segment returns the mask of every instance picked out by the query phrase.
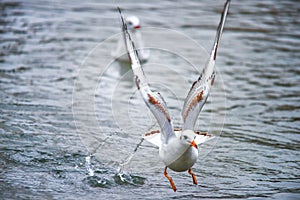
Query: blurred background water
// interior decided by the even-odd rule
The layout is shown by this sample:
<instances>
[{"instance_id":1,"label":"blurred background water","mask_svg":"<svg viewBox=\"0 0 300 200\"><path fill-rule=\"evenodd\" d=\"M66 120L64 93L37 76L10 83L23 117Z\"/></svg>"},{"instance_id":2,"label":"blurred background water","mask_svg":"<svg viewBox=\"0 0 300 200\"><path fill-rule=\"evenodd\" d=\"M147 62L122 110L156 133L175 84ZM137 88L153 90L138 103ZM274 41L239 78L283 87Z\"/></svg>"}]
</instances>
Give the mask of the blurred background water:
<instances>
[{"instance_id":1,"label":"blurred background water","mask_svg":"<svg viewBox=\"0 0 300 200\"><path fill-rule=\"evenodd\" d=\"M0 199L7 199L130 199L190 199L194 198L225 199L300 199L300 177L299 137L300 129L300 46L300 4L296 1L232 1L217 60L218 75L216 81L223 79L224 91L217 88L213 91L217 97L223 91L226 95L226 116L222 134L207 155L200 158L193 168L198 177L199 186L194 186L188 173L170 173L178 188L178 192L174 193L163 175L163 165L157 157L158 150L147 143L142 144L131 164L126 167L126 173L117 175L115 165L103 161L111 159L106 154L115 153L112 148L104 148L106 152L98 151L96 156L89 157L92 148L86 145L84 138L94 134L91 126L89 132L84 133L76 130L72 108L73 91L85 59L95 47L108 38L120 32L118 16L115 9L118 4L123 9L126 16L135 15L139 17L144 28L153 27L172 29L190 37L209 52L212 46L224 1L137 1L116 2L100 1L43 1L0 1L0 114ZM95 93L95 109L100 129L107 134L123 138L122 143L129 144L125 152L132 152L137 145L144 125L154 123L144 104L135 97L129 102L122 96L135 91L130 71L123 71L113 63L101 76L102 80L97 82L97 76L92 77L98 84ZM153 82L163 80L165 84L155 85L163 90L176 124L180 122L180 109L188 88L182 86L174 77L190 77L187 83L197 76L183 66L189 65L181 59L177 62L174 56L153 50L149 62L144 68ZM136 128L127 127L126 132L116 121L118 113L112 109L114 104L118 107L133 105L130 109L129 118L135 120ZM202 120L221 109L210 108L210 102L201 115ZM161 71L150 64L160 62L164 66L171 66L180 71L169 71L161 66ZM90 85L84 85L77 91L84 95ZM89 116L91 111L82 109L79 114ZM187 55L198 58L197 52L187 51ZM183 95L172 99L173 92ZM119 90L114 88L117 83ZM203 64L199 63L200 70Z\"/></svg>"}]
</instances>

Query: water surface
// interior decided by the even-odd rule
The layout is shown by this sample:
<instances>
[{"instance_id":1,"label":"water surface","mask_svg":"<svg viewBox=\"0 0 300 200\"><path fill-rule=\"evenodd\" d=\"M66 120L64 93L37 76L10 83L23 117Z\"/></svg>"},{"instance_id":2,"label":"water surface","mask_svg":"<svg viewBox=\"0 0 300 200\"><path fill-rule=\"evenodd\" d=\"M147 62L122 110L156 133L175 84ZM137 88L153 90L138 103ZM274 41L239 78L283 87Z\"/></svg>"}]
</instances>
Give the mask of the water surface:
<instances>
[{"instance_id":1,"label":"water surface","mask_svg":"<svg viewBox=\"0 0 300 200\"><path fill-rule=\"evenodd\" d=\"M300 177L299 157L300 109L300 58L300 23L299 19L300 4L295 1L233 1L219 49L217 61L218 74L215 81L220 85L212 89L213 97L199 117L198 128L208 129L207 123L223 124L222 119L211 122L212 116L226 115L222 133L214 142L202 147L200 158L193 168L198 177L199 186L194 186L188 173L170 173L179 189L174 194L163 174L163 165L158 158L158 150L146 142L142 144L129 164L124 167L123 176L117 175L118 162L114 162L113 155L127 158L139 142L141 133L157 124L136 92L129 68L122 68L114 61L106 68L87 55L94 56L110 52L116 41L112 37L120 32L118 17L115 9L116 5L122 6L125 15L135 15L139 17L145 30L151 27L171 29L191 38L210 52L224 1L158 1L154 3L147 1L130 1L113 3L94 1L72 1L65 3L58 1L21 1L5 1L0 3L0 98L0 132L1 136L0 151L0 199L109 199L180 199L206 198L213 199L299 199ZM145 66L145 71L156 89L162 90L176 125L180 125L180 110L189 85L197 76L196 71L201 69L205 60L186 44L173 44L185 48L184 54L193 61L201 60L196 70L184 58L167 51L152 49L150 61ZM88 109L77 110L87 123L92 115L97 117L96 128L93 123L86 132L78 128L78 118L72 114L74 104L83 102L73 101L74 90L83 96L95 86L93 111ZM86 142L96 135L95 146L109 135L112 140L99 149L92 145L87 146ZM83 64L93 70L104 73L81 76ZM109 49L96 48L110 37ZM120 146L112 149L116 142L113 138L122 138ZM226 94L226 110L222 101L217 100ZM87 83L82 85L76 85L80 77ZM124 114L131 123L124 122Z\"/></svg>"}]
</instances>

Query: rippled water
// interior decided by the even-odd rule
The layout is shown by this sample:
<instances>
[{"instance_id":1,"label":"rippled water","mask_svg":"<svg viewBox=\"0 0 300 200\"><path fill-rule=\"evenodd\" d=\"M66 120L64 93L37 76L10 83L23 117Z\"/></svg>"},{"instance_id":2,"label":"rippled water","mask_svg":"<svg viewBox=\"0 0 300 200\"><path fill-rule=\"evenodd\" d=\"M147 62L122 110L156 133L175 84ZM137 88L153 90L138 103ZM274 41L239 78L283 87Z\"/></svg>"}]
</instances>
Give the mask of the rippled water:
<instances>
[{"instance_id":1,"label":"rippled water","mask_svg":"<svg viewBox=\"0 0 300 200\"><path fill-rule=\"evenodd\" d=\"M131 72L113 62L102 75L104 67L94 59L89 63L88 55L97 57L97 52L103 55L112 49L94 49L109 37L108 44L113 46L116 41L112 36L120 32L118 17L115 10L117 4L124 9L124 15L136 15L141 19L143 27L169 28L189 37L209 51L212 45L224 1L159 1L155 3L148 1L132 1L109 3L94 1L65 1L0 1L0 98L0 132L1 136L0 151L0 199L109 199L166 199L219 198L266 199L300 199L300 159L299 154L300 112L300 28L300 4L296 1L233 1L218 53L217 64L218 73L216 80L221 86L213 89L214 100L226 93L226 118L221 136L212 145L203 146L200 158L193 168L198 177L199 186L194 186L188 173L170 173L179 189L174 194L163 174L163 165L157 157L158 150L144 141L130 163L124 167L124 174L117 174L118 164L112 162L111 155L128 157L140 141L140 136L149 124L155 126L154 120L136 92L131 77ZM169 52L153 49L145 70L156 88L162 90L170 108L175 124L180 124L179 112L190 82L197 76L185 60ZM92 114L97 116L97 127L90 126L87 133L78 128L78 116L73 116L73 106L84 102L73 101L74 91L83 96L89 94L90 86L94 87L95 110L83 109L75 110L80 117L88 122ZM215 101L206 106L198 120L204 132L213 112L222 115L224 106ZM82 76L85 84L76 86L84 66L96 71L92 76ZM95 136L96 146L108 135L110 139L101 149L85 143ZM185 55L193 60L200 59L196 53L186 48ZM122 120L124 106L128 106L129 125ZM116 146L112 138L122 138L120 146ZM175 40L175 44L184 48L189 46ZM197 67L201 70L204 60ZM121 149L125 144L129 144L126 149ZM112 146L119 150L114 152Z\"/></svg>"}]
</instances>

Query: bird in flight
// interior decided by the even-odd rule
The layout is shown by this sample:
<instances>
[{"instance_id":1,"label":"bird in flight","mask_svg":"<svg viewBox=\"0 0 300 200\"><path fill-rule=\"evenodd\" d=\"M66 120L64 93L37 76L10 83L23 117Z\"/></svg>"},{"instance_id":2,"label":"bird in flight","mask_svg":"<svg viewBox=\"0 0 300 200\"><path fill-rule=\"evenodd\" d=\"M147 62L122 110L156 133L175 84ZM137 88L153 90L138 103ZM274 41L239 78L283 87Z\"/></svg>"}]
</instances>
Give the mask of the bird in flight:
<instances>
[{"instance_id":1,"label":"bird in flight","mask_svg":"<svg viewBox=\"0 0 300 200\"><path fill-rule=\"evenodd\" d=\"M153 144L159 147L159 156L165 165L164 176L168 179L173 190L176 191L177 189L172 178L168 175L167 170L168 168L174 171L179 172L187 171L192 177L193 183L197 185L196 175L192 172L192 167L198 159L198 145L207 141L213 138L212 135L194 130L195 124L199 114L207 99L215 78L215 64L218 47L229 9L230 0L227 0L224 7L218 27L214 43L207 63L197 80L192 85L185 100L181 115L182 115L183 123L182 128L178 129L174 129L168 109L165 101L159 92L153 92L150 88L140 62L139 55L123 17L120 8L118 8L120 15L124 40L128 55L134 75L134 79L137 87L144 101L155 117L160 127L160 130L152 131L144 134L144 138Z\"/></svg>"}]
</instances>

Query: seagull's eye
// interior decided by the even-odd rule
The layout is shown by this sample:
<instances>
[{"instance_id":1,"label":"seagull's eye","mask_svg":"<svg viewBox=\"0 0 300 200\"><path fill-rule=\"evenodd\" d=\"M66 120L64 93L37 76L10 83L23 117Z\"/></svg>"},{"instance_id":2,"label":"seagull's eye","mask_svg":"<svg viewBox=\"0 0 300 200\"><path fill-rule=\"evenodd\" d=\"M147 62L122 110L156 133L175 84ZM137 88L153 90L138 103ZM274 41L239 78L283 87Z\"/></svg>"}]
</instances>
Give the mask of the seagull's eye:
<instances>
[{"instance_id":1,"label":"seagull's eye","mask_svg":"<svg viewBox=\"0 0 300 200\"><path fill-rule=\"evenodd\" d=\"M129 24L131 27L132 23L133 22L128 22L128 26Z\"/></svg>"},{"instance_id":2,"label":"seagull's eye","mask_svg":"<svg viewBox=\"0 0 300 200\"><path fill-rule=\"evenodd\" d=\"M189 138L185 135L183 136L184 140L187 140Z\"/></svg>"}]
</instances>

